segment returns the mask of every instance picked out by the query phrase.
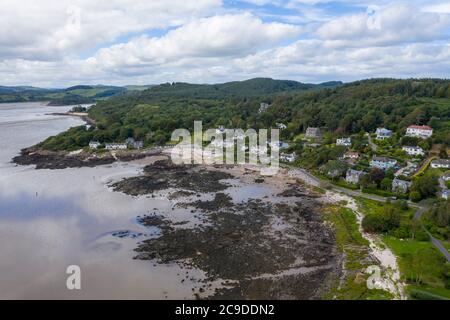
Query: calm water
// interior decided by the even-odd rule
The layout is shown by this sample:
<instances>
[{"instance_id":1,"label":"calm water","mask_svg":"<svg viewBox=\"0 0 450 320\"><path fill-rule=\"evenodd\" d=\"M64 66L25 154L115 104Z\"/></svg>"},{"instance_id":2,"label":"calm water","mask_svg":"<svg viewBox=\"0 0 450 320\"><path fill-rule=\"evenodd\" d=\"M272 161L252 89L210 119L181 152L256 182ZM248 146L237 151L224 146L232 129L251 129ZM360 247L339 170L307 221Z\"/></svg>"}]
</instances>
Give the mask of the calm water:
<instances>
[{"instance_id":1,"label":"calm water","mask_svg":"<svg viewBox=\"0 0 450 320\"><path fill-rule=\"evenodd\" d=\"M107 166L59 170L36 170L31 166L16 166L9 161L23 148L37 143L70 127L82 124L81 120L75 118L45 115L49 113L67 111L71 107L48 107L38 103L17 103L13 104L0 104L0 293L0 299L22 298L26 299L113 298L192 298L192 282L180 282L186 272L176 265L155 265L148 261L133 261L133 249L137 242L146 238L118 238L111 234L117 231L128 230L150 236L155 232L136 224L136 216L151 212L156 208L168 212L173 204L166 199L135 198L108 190L107 183L125 176L135 175L141 171L141 165L120 163ZM66 289L66 267L73 264L80 265L82 274L82 291L70 291ZM196 279L202 279L202 272L190 270L189 274Z\"/></svg>"}]
</instances>

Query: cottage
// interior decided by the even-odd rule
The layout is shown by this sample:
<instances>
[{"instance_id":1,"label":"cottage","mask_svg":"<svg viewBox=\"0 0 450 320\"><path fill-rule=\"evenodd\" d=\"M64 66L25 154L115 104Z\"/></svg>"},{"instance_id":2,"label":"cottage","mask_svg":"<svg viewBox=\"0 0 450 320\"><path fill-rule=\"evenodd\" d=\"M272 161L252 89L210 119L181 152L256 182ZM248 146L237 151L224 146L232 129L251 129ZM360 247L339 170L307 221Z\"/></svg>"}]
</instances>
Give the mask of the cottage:
<instances>
[{"instance_id":1,"label":"cottage","mask_svg":"<svg viewBox=\"0 0 450 320\"><path fill-rule=\"evenodd\" d=\"M376 139L380 140L384 140L392 137L392 131L385 128L378 128L376 131Z\"/></svg>"},{"instance_id":2,"label":"cottage","mask_svg":"<svg viewBox=\"0 0 450 320\"><path fill-rule=\"evenodd\" d=\"M125 143L126 143L128 147L136 149L140 149L143 148L144 142L142 141L138 141L131 137L130 137L126 139Z\"/></svg>"},{"instance_id":3,"label":"cottage","mask_svg":"<svg viewBox=\"0 0 450 320\"><path fill-rule=\"evenodd\" d=\"M283 153L280 155L280 160L286 162L294 162L297 158L297 156L295 152L289 154Z\"/></svg>"},{"instance_id":4,"label":"cottage","mask_svg":"<svg viewBox=\"0 0 450 320\"><path fill-rule=\"evenodd\" d=\"M409 181L399 179L395 178L392 182L392 191L397 192L405 193L408 192L409 188L410 188L412 183Z\"/></svg>"},{"instance_id":5,"label":"cottage","mask_svg":"<svg viewBox=\"0 0 450 320\"><path fill-rule=\"evenodd\" d=\"M424 155L424 151L421 147L415 146L403 146L402 149L404 151L409 155L412 156L422 156Z\"/></svg>"},{"instance_id":6,"label":"cottage","mask_svg":"<svg viewBox=\"0 0 450 320\"><path fill-rule=\"evenodd\" d=\"M90 141L89 143L89 147L92 149L98 149L98 147L102 144L98 141Z\"/></svg>"},{"instance_id":7,"label":"cottage","mask_svg":"<svg viewBox=\"0 0 450 320\"><path fill-rule=\"evenodd\" d=\"M282 123L276 123L276 126L279 128L277 129L284 130L288 127L284 124Z\"/></svg>"},{"instance_id":8,"label":"cottage","mask_svg":"<svg viewBox=\"0 0 450 320\"><path fill-rule=\"evenodd\" d=\"M450 160L448 159L440 159L436 160L433 160L431 163L431 167L434 168L442 168L446 169L450 168Z\"/></svg>"},{"instance_id":9,"label":"cottage","mask_svg":"<svg viewBox=\"0 0 450 320\"><path fill-rule=\"evenodd\" d=\"M338 139L336 141L336 145L347 146L345 147L350 147L352 143L350 137L346 138L344 138Z\"/></svg>"},{"instance_id":10,"label":"cottage","mask_svg":"<svg viewBox=\"0 0 450 320\"><path fill-rule=\"evenodd\" d=\"M126 143L108 143L106 144L105 145L105 149L110 150L124 150L128 147Z\"/></svg>"},{"instance_id":11,"label":"cottage","mask_svg":"<svg viewBox=\"0 0 450 320\"><path fill-rule=\"evenodd\" d=\"M443 181L450 181L450 172L445 173L442 177L441 177Z\"/></svg>"},{"instance_id":12,"label":"cottage","mask_svg":"<svg viewBox=\"0 0 450 320\"><path fill-rule=\"evenodd\" d=\"M433 130L431 127L427 126L412 125L408 127L406 132L406 136L422 138L422 139L426 139L432 136L433 132Z\"/></svg>"},{"instance_id":13,"label":"cottage","mask_svg":"<svg viewBox=\"0 0 450 320\"><path fill-rule=\"evenodd\" d=\"M385 157L375 157L371 160L370 165L371 167L378 168L384 170L386 170L392 168L397 164L397 160Z\"/></svg>"},{"instance_id":14,"label":"cottage","mask_svg":"<svg viewBox=\"0 0 450 320\"><path fill-rule=\"evenodd\" d=\"M441 196L442 198L447 200L450 199L450 189L446 189L441 192Z\"/></svg>"},{"instance_id":15,"label":"cottage","mask_svg":"<svg viewBox=\"0 0 450 320\"><path fill-rule=\"evenodd\" d=\"M322 136L320 129L316 127L308 127L306 131L306 137L309 138L321 138Z\"/></svg>"},{"instance_id":16,"label":"cottage","mask_svg":"<svg viewBox=\"0 0 450 320\"><path fill-rule=\"evenodd\" d=\"M358 159L359 157L359 153L357 152L347 151L349 152L346 152L343 156L344 159Z\"/></svg>"},{"instance_id":17,"label":"cottage","mask_svg":"<svg viewBox=\"0 0 450 320\"><path fill-rule=\"evenodd\" d=\"M360 180L361 176L365 173L363 171L359 171L351 169L348 169L346 173L346 182L352 184L358 184Z\"/></svg>"},{"instance_id":18,"label":"cottage","mask_svg":"<svg viewBox=\"0 0 450 320\"><path fill-rule=\"evenodd\" d=\"M263 102L261 103L260 104L259 113L262 113L266 111L270 106L270 104Z\"/></svg>"}]
</instances>

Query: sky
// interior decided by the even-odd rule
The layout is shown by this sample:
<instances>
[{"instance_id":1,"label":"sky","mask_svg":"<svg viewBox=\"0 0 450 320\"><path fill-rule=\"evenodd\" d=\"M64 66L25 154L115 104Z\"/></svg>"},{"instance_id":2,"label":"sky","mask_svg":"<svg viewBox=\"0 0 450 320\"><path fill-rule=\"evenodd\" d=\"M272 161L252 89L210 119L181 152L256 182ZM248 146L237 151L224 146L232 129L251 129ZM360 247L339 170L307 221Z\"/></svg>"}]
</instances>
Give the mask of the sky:
<instances>
[{"instance_id":1,"label":"sky","mask_svg":"<svg viewBox=\"0 0 450 320\"><path fill-rule=\"evenodd\" d=\"M337 80L345 82L374 77L417 78L427 77L450 78L450 0L432 0L389 1L343 0L169 0L0 0L0 85L30 85L44 87L65 87L78 84L139 85L169 82L216 83L260 77L294 80L313 83Z\"/></svg>"}]
</instances>

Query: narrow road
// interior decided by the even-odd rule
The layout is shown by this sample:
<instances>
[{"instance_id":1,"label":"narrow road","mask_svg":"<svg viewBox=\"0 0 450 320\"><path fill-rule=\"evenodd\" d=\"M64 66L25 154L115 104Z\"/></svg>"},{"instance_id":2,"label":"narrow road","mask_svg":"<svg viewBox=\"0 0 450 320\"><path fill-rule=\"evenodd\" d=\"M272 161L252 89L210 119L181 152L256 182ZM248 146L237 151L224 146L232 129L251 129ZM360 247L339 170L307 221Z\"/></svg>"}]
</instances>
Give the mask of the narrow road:
<instances>
[{"instance_id":1,"label":"narrow road","mask_svg":"<svg viewBox=\"0 0 450 320\"><path fill-rule=\"evenodd\" d=\"M369 133L365 134L367 135L368 139L369 146L371 147L372 151L376 152L378 148L378 146L373 142L371 137Z\"/></svg>"}]
</instances>

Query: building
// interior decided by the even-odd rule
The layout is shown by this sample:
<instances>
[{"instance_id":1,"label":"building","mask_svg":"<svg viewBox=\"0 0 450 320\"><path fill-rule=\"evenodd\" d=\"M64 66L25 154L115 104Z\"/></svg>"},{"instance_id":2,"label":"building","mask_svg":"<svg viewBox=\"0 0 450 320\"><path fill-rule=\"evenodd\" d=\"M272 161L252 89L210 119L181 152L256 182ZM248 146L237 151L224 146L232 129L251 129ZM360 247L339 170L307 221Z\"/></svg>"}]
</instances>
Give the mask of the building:
<instances>
[{"instance_id":1,"label":"building","mask_svg":"<svg viewBox=\"0 0 450 320\"><path fill-rule=\"evenodd\" d=\"M392 131L385 128L378 128L376 131L376 139L380 140L384 140L392 137Z\"/></svg>"},{"instance_id":2,"label":"building","mask_svg":"<svg viewBox=\"0 0 450 320\"><path fill-rule=\"evenodd\" d=\"M261 103L260 104L259 113L262 113L266 111L270 106L270 104L263 102Z\"/></svg>"},{"instance_id":3,"label":"building","mask_svg":"<svg viewBox=\"0 0 450 320\"><path fill-rule=\"evenodd\" d=\"M450 160L448 159L439 159L437 160L433 160L431 163L431 167L434 168L440 168L449 169L450 167Z\"/></svg>"},{"instance_id":4,"label":"building","mask_svg":"<svg viewBox=\"0 0 450 320\"><path fill-rule=\"evenodd\" d=\"M349 152L346 152L343 156L344 159L358 159L359 157L359 153L357 152L347 151Z\"/></svg>"},{"instance_id":5,"label":"building","mask_svg":"<svg viewBox=\"0 0 450 320\"><path fill-rule=\"evenodd\" d=\"M409 155L412 156L422 156L425 154L423 149L421 147L415 146L403 146L402 149L404 151Z\"/></svg>"},{"instance_id":6,"label":"building","mask_svg":"<svg viewBox=\"0 0 450 320\"><path fill-rule=\"evenodd\" d=\"M277 129L284 130L288 127L284 124L282 123L276 123L276 126L279 128Z\"/></svg>"},{"instance_id":7,"label":"building","mask_svg":"<svg viewBox=\"0 0 450 320\"><path fill-rule=\"evenodd\" d=\"M306 137L309 138L321 138L322 136L320 129L316 127L308 127L306 131Z\"/></svg>"},{"instance_id":8,"label":"building","mask_svg":"<svg viewBox=\"0 0 450 320\"><path fill-rule=\"evenodd\" d=\"M347 146L345 147L350 147L352 143L350 137L346 138L344 138L338 139L336 141L336 145Z\"/></svg>"},{"instance_id":9,"label":"building","mask_svg":"<svg viewBox=\"0 0 450 320\"><path fill-rule=\"evenodd\" d=\"M109 143L105 144L105 149L110 150L124 150L128 148L128 145L125 143Z\"/></svg>"},{"instance_id":10,"label":"building","mask_svg":"<svg viewBox=\"0 0 450 320\"><path fill-rule=\"evenodd\" d=\"M433 130L431 127L427 126L412 125L408 127L406 132L406 136L416 137L424 139L426 139L432 136L433 132Z\"/></svg>"},{"instance_id":11,"label":"building","mask_svg":"<svg viewBox=\"0 0 450 320\"><path fill-rule=\"evenodd\" d=\"M441 177L443 181L450 181L450 172L445 173L442 177Z\"/></svg>"},{"instance_id":12,"label":"building","mask_svg":"<svg viewBox=\"0 0 450 320\"><path fill-rule=\"evenodd\" d=\"M395 178L392 182L392 191L394 192L407 193L412 183L409 181L399 179Z\"/></svg>"},{"instance_id":13,"label":"building","mask_svg":"<svg viewBox=\"0 0 450 320\"><path fill-rule=\"evenodd\" d=\"M89 147L92 149L98 149L98 147L102 144L98 141L90 141L89 143Z\"/></svg>"},{"instance_id":14,"label":"building","mask_svg":"<svg viewBox=\"0 0 450 320\"><path fill-rule=\"evenodd\" d=\"M143 148L144 144L144 142L142 141L138 141L131 137L129 138L127 138L125 142L129 148L139 149Z\"/></svg>"},{"instance_id":15,"label":"building","mask_svg":"<svg viewBox=\"0 0 450 320\"><path fill-rule=\"evenodd\" d=\"M442 198L447 200L450 199L450 189L446 189L441 192L441 196Z\"/></svg>"},{"instance_id":16,"label":"building","mask_svg":"<svg viewBox=\"0 0 450 320\"><path fill-rule=\"evenodd\" d=\"M286 162L294 162L297 158L297 156L295 152L289 154L283 153L280 155L280 160Z\"/></svg>"},{"instance_id":17,"label":"building","mask_svg":"<svg viewBox=\"0 0 450 320\"><path fill-rule=\"evenodd\" d=\"M285 149L289 148L289 144L284 142L279 141L277 142L271 142L270 145L271 148Z\"/></svg>"},{"instance_id":18,"label":"building","mask_svg":"<svg viewBox=\"0 0 450 320\"><path fill-rule=\"evenodd\" d=\"M358 184L362 175L364 175L364 172L351 169L348 169L346 173L346 182L352 184Z\"/></svg>"},{"instance_id":19,"label":"building","mask_svg":"<svg viewBox=\"0 0 450 320\"><path fill-rule=\"evenodd\" d=\"M375 157L371 160L370 165L371 167L380 169L385 170L395 167L396 163L397 165L397 160L385 157Z\"/></svg>"}]
</instances>

